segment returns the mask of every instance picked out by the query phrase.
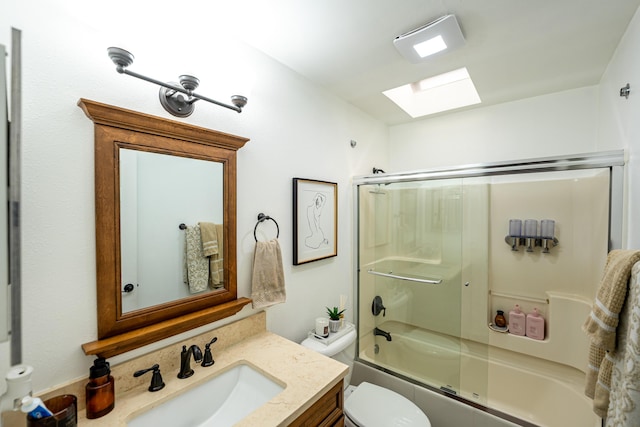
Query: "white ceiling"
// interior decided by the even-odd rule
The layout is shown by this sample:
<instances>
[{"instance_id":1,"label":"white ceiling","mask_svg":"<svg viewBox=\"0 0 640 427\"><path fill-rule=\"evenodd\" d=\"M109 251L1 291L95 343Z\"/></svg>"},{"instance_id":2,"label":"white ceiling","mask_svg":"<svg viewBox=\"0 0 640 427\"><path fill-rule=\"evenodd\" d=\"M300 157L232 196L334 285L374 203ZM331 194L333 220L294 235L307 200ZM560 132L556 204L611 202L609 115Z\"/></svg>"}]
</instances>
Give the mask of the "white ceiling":
<instances>
[{"instance_id":1,"label":"white ceiling","mask_svg":"<svg viewBox=\"0 0 640 427\"><path fill-rule=\"evenodd\" d=\"M414 120L382 94L384 90L466 66L481 97L483 106L580 87L597 84L638 6L639 0L269 0L234 1L238 8L235 16L242 16L242 22L236 23L239 37L312 81L322 86L374 117L389 124L398 124ZM466 39L465 47L418 65L411 64L402 58L393 46L394 37L448 13L456 15Z\"/></svg>"}]
</instances>

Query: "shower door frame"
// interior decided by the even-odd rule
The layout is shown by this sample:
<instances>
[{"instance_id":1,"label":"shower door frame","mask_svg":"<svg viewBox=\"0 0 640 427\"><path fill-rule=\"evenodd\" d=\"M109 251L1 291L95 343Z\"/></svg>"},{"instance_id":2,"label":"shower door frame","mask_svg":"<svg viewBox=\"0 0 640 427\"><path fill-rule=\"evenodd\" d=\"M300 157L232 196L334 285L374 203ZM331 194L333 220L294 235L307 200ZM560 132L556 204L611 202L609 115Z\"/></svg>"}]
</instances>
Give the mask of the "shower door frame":
<instances>
[{"instance_id":1,"label":"shower door frame","mask_svg":"<svg viewBox=\"0 0 640 427\"><path fill-rule=\"evenodd\" d=\"M352 196L354 201L353 218L353 255L354 311L354 322L359 335L360 327L360 284L359 280L360 268L360 213L359 186L364 185L374 185L416 181L480 177L587 169L609 169L609 228L608 251L622 248L623 241L624 201L624 171L625 157L624 150L609 151L527 159L521 160L473 164L417 171L377 174L354 177L352 183ZM493 413L492 409L468 400L457 395L440 390L430 384L426 384L360 358L360 341L356 338L355 361L409 382L424 387L437 393ZM507 419L512 418L509 414L495 414Z\"/></svg>"}]
</instances>

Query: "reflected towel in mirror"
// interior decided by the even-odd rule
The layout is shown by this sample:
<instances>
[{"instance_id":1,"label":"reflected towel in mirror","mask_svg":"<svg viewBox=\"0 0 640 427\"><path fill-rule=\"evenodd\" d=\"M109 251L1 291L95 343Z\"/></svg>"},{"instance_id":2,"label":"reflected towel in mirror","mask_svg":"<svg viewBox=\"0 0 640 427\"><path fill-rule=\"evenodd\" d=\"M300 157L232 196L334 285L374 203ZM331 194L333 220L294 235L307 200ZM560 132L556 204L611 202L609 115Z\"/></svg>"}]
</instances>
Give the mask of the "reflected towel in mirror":
<instances>
[{"instance_id":1,"label":"reflected towel in mirror","mask_svg":"<svg viewBox=\"0 0 640 427\"><path fill-rule=\"evenodd\" d=\"M210 283L212 288L220 287L224 281L223 248L223 225L206 222L201 222L199 223L201 235L203 255L209 259L210 279Z\"/></svg>"},{"instance_id":2,"label":"reflected towel in mirror","mask_svg":"<svg viewBox=\"0 0 640 427\"><path fill-rule=\"evenodd\" d=\"M266 242L258 241L255 248L252 281L252 293L251 295L253 308L262 308L286 301L286 295L283 268L282 257L280 248L277 238Z\"/></svg>"},{"instance_id":3,"label":"reflected towel in mirror","mask_svg":"<svg viewBox=\"0 0 640 427\"><path fill-rule=\"evenodd\" d=\"M187 226L185 230L185 266L184 277L189 288L190 293L197 293L206 290L208 286L209 276L209 259L203 255L202 246L201 233L199 224L194 226Z\"/></svg>"}]
</instances>

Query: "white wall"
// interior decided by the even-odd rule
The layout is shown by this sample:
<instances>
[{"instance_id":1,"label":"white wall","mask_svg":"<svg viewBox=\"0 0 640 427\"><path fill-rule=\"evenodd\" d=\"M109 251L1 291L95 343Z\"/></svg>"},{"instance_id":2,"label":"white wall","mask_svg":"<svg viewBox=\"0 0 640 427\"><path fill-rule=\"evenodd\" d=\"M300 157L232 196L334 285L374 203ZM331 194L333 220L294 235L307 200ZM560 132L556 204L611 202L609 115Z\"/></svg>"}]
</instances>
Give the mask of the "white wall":
<instances>
[{"instance_id":1,"label":"white wall","mask_svg":"<svg viewBox=\"0 0 640 427\"><path fill-rule=\"evenodd\" d=\"M198 92L216 99L227 100L237 75L247 75L255 80L246 110L241 114L200 101L194 114L183 121L252 139L238 152L238 295L250 297L250 282L254 244L253 230L258 212L264 212L279 221L287 291L287 303L267 309L269 329L295 341L303 338L316 316L323 315L325 305L337 304L340 293L351 295L351 227L350 176L368 173L373 165L385 166L387 128L262 54L234 42L233 32L215 33L220 16L202 16L195 10L191 19L169 18L162 10L171 10L183 17L189 14L169 2L158 2L145 10L130 2L114 1L100 9L81 1L49 2L29 0L3 2L0 12L0 43L10 46L10 26L22 29L23 43L22 211L23 361L34 366L33 386L35 391L87 375L92 358L83 354L80 345L96 339L93 124L75 104L81 97L173 119L158 103L157 86L117 73L105 50L113 45L129 49L137 56L131 70L162 80L176 79L179 74L192 73L202 80ZM292 177L302 177L337 182L339 191L339 228L338 257L297 267L292 266ZM0 375L4 378L9 357L3 352ZM200 333L204 327L160 344ZM112 364L129 357L134 353L112 359ZM248 306L238 316L252 314ZM359 142L354 149L349 146L352 139ZM267 234L272 230L260 227Z\"/></svg>"},{"instance_id":2,"label":"white wall","mask_svg":"<svg viewBox=\"0 0 640 427\"><path fill-rule=\"evenodd\" d=\"M588 152L596 150L597 87L587 87L481 108L469 110L438 117L429 118L403 125L398 125L390 128L390 169L386 171L418 170L438 167L502 161Z\"/></svg>"},{"instance_id":3,"label":"white wall","mask_svg":"<svg viewBox=\"0 0 640 427\"><path fill-rule=\"evenodd\" d=\"M626 211L627 223L627 248L640 248L640 225L637 221L640 216L640 135L640 91L640 58L637 53L640 46L640 8L634 16L627 29L607 69L602 78L599 88L600 107L599 112L598 150L607 150L624 148L627 154L626 181L627 207ZM628 99L619 96L619 90L628 83L631 87L631 93Z\"/></svg>"}]
</instances>

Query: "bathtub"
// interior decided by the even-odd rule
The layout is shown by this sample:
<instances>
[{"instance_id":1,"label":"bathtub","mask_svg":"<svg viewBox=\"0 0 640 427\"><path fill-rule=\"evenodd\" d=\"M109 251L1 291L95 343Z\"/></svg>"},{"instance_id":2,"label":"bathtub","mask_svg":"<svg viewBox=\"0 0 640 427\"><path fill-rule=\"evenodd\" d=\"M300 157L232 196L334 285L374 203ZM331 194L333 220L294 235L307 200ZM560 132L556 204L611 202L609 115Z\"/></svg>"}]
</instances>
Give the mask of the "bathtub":
<instances>
[{"instance_id":1,"label":"bathtub","mask_svg":"<svg viewBox=\"0 0 640 427\"><path fill-rule=\"evenodd\" d=\"M542 427L601 427L601 419L594 414L591 408L592 402L583 394L584 374L574 368L474 342L459 339L394 321L388 321L378 326L392 335L390 343L380 336L371 339L372 333L360 340L359 360L410 380L455 394L472 404L483 406Z\"/></svg>"}]
</instances>

